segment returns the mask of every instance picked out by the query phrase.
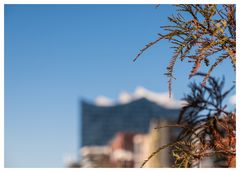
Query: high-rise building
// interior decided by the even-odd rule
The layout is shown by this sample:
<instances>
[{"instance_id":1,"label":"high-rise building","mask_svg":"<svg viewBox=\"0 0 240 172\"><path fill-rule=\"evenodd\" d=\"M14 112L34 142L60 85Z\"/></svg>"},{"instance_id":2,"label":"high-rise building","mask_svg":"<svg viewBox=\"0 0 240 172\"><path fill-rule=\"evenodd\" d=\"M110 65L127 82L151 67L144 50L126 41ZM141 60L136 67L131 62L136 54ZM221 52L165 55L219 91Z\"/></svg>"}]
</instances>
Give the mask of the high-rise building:
<instances>
[{"instance_id":1,"label":"high-rise building","mask_svg":"<svg viewBox=\"0 0 240 172\"><path fill-rule=\"evenodd\" d=\"M163 119L169 121L176 121L179 113L179 109L168 109L148 100L147 98L142 98L126 104L121 104L113 106L99 106L83 101L82 102L82 125L81 123L82 131L82 146L95 146L106 145L114 135L118 132L126 132L147 133L149 129L151 120L159 120Z\"/></svg>"},{"instance_id":2,"label":"high-rise building","mask_svg":"<svg viewBox=\"0 0 240 172\"><path fill-rule=\"evenodd\" d=\"M105 167L138 167L142 159L134 157L138 154L144 159L153 149L146 150L146 156L140 151L136 147L143 149L146 147L141 144L145 142L152 147L156 147L160 144L166 144L171 136L168 129L161 130L159 137L156 131L152 131L152 123L156 128L155 124L174 123L177 121L180 108L179 103L176 107L176 102L172 102L172 99L169 99L168 95L161 95L159 94L155 95L151 92L142 88L138 88L133 98L125 93L122 97L124 101L113 104L104 98L105 105L97 103L92 103L85 101L81 101L81 143L82 161L81 163L82 167L97 167L95 166L103 167L98 160L106 162ZM169 160L160 157L160 165L157 163L151 163L155 167L165 167L170 164ZM138 139L139 143L134 139L139 135L145 135L147 139ZM166 154L167 150L162 152ZM165 156L162 153L161 156Z\"/></svg>"}]
</instances>

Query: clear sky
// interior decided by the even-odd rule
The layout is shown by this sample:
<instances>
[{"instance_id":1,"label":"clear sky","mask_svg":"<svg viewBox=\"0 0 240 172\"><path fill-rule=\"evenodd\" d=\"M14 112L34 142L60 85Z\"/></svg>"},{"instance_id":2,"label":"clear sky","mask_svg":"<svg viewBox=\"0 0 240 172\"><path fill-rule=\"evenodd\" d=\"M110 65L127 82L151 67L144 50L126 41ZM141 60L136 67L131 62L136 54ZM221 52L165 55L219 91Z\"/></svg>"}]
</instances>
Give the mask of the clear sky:
<instances>
[{"instance_id":1,"label":"clear sky","mask_svg":"<svg viewBox=\"0 0 240 172\"><path fill-rule=\"evenodd\" d=\"M140 49L147 43L157 38L157 33L161 31L159 26L167 24L167 16L175 13L175 7L163 5L156 9L154 5L5 5L5 135L5 167L64 167L63 158L66 154L73 154L77 155L79 146L79 130L80 100L84 98L93 101L96 96L101 95L116 99L119 92L125 90L131 92L139 85L156 92L167 92L168 88L165 73L172 51L168 42L164 41L153 47L145 53L133 64L133 59ZM173 93L175 98L181 99L188 90L187 85L193 80L188 80L191 64L178 62L175 69L176 79L173 83ZM226 88L232 86L236 76L228 60L216 68L212 75L217 76L226 75Z\"/></svg>"}]
</instances>

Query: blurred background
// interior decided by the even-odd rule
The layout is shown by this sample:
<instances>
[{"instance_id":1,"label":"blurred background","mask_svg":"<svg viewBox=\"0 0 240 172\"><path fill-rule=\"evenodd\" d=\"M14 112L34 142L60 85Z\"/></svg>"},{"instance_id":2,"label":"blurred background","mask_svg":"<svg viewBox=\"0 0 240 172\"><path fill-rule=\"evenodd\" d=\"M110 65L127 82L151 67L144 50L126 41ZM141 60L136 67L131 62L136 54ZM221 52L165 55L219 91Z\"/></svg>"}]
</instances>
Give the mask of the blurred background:
<instances>
[{"instance_id":1,"label":"blurred background","mask_svg":"<svg viewBox=\"0 0 240 172\"><path fill-rule=\"evenodd\" d=\"M167 78L164 74L170 58L173 53L169 43L164 40L147 51L135 62L132 61L141 48L146 44L156 39L162 25L167 25L167 16L177 13L174 6L161 4L157 9L155 5L5 5L4 21L5 47L5 135L5 167L138 167L157 146L165 144L175 137L178 131L174 130L164 129L157 134L153 129L159 125L174 122L183 103L181 100L188 91L188 83L195 80L200 82L201 78L188 79L192 64L186 63L177 63L175 67L175 79L173 83L173 97L169 100ZM218 78L226 75L225 88L229 88L234 84L235 75L230 62L222 62L212 74ZM167 149L149 163L153 167L171 167L172 160L166 157ZM235 109L235 89L226 100L229 109ZM203 67L201 71L207 71Z\"/></svg>"}]
</instances>

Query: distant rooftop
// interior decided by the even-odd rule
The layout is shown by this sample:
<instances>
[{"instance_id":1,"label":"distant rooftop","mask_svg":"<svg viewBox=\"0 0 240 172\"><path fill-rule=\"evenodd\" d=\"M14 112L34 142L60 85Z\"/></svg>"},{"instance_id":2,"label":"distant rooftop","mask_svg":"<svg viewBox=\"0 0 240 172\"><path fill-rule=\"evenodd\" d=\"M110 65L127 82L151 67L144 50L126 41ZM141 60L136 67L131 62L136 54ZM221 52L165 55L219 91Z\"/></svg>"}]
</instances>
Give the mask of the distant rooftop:
<instances>
[{"instance_id":1,"label":"distant rooftop","mask_svg":"<svg viewBox=\"0 0 240 172\"><path fill-rule=\"evenodd\" d=\"M180 108L167 108L152 101L146 98L137 98L139 99L134 99L126 103L104 106L100 106L94 103L91 103L84 101L81 102L82 111L81 115L82 137L82 142L81 146L99 146L106 145L113 137L117 132L125 132L146 133L148 132L150 123L153 120L158 120L177 121Z\"/></svg>"},{"instance_id":2,"label":"distant rooftop","mask_svg":"<svg viewBox=\"0 0 240 172\"><path fill-rule=\"evenodd\" d=\"M167 92L160 93L154 92L151 91L143 87L140 86L135 89L134 93L130 93L126 91L122 91L119 95L117 100L114 101L109 98L104 96L100 96L96 97L95 102L96 105L101 106L112 106L122 104L126 104L134 101L140 99L145 98L150 101L155 103L166 108L174 109L176 108L180 108L184 105L184 101L174 99L174 97L169 98L169 96Z\"/></svg>"}]
</instances>

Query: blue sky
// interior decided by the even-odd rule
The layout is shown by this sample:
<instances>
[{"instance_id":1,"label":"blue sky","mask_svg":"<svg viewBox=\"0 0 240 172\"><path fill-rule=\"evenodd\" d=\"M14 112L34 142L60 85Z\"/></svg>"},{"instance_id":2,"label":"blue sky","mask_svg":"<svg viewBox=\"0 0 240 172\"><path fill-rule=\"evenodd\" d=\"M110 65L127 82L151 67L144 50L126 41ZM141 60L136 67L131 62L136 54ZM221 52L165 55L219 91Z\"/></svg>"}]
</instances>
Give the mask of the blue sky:
<instances>
[{"instance_id":1,"label":"blue sky","mask_svg":"<svg viewBox=\"0 0 240 172\"><path fill-rule=\"evenodd\" d=\"M156 9L154 5L5 5L5 97L5 167L64 167L63 158L67 153L77 154L79 143L79 130L80 100L84 98L93 101L96 96L101 95L116 99L119 92L123 90L131 92L138 86L142 86L150 90L158 92L168 92L167 79L165 75L167 65L172 52L167 41L162 42L148 50L135 63L131 62L139 50L147 43L157 38L157 33L161 31L159 26L167 24L167 16L176 13L173 6L163 5ZM188 90L187 86L190 81L187 76L191 69L191 64L178 62L174 71L177 79L173 82L173 95L180 100ZM231 86L235 80L235 74L228 60L217 67L212 75L217 76L226 75L226 86Z\"/></svg>"}]
</instances>

